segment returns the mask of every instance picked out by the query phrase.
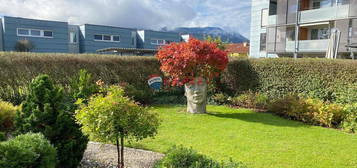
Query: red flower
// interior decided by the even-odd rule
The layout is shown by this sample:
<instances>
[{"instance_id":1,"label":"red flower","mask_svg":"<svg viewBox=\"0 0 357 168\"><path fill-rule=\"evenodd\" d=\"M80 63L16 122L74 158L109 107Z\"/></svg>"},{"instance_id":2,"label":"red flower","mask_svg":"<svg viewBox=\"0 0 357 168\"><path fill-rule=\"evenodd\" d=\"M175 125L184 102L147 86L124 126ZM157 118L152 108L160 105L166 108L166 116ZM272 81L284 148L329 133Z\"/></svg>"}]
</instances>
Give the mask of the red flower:
<instances>
[{"instance_id":1,"label":"red flower","mask_svg":"<svg viewBox=\"0 0 357 168\"><path fill-rule=\"evenodd\" d=\"M186 43L172 43L159 49L159 51L156 56L161 64L160 69L165 73L169 75L169 80L172 86L180 86L185 84L191 81L196 77L200 77L205 78L208 82L219 75L226 67L228 63L228 59L227 54L225 51L219 49L215 43L205 42L207 41L202 41L192 38Z\"/></svg>"}]
</instances>

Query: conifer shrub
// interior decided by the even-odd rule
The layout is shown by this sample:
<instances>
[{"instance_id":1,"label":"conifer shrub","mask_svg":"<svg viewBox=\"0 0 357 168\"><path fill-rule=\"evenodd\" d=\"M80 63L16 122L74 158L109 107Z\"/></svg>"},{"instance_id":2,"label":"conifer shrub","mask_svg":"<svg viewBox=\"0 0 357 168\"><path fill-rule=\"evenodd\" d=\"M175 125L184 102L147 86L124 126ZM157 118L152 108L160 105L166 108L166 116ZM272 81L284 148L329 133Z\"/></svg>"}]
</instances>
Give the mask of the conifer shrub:
<instances>
[{"instance_id":1,"label":"conifer shrub","mask_svg":"<svg viewBox=\"0 0 357 168\"><path fill-rule=\"evenodd\" d=\"M76 168L81 160L88 141L87 137L83 135L79 128L80 127L75 121L71 111L72 107L68 107L64 100L64 96L63 89L54 85L48 75L40 75L33 80L29 88L29 94L23 103L22 110L17 113L15 122L17 133L26 133L28 132L41 133L56 147L58 155L58 162L57 167L64 168Z\"/></svg>"},{"instance_id":2,"label":"conifer shrub","mask_svg":"<svg viewBox=\"0 0 357 168\"><path fill-rule=\"evenodd\" d=\"M55 168L56 162L56 150L54 146L50 144L50 142L40 133L35 134L33 133L28 133L23 135L19 135L13 139L7 140L9 141L0 142L0 167L3 168Z\"/></svg>"}]
</instances>

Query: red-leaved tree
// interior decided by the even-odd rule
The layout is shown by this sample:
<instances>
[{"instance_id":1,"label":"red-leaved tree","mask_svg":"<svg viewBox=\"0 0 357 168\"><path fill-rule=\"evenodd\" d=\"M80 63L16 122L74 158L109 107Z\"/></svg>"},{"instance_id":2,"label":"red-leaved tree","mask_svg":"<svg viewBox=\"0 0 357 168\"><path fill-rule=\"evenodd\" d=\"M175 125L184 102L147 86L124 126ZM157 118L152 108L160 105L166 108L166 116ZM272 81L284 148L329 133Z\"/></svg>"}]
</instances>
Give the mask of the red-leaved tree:
<instances>
[{"instance_id":1,"label":"red-leaved tree","mask_svg":"<svg viewBox=\"0 0 357 168\"><path fill-rule=\"evenodd\" d=\"M156 56L161 64L160 69L169 76L169 83L173 86L181 86L192 81L196 77L202 77L208 82L212 81L213 78L218 76L226 67L228 63L228 58L226 52L218 48L216 43L209 42L205 41L202 41L192 38L186 43L172 43L168 45L161 48Z\"/></svg>"}]
</instances>

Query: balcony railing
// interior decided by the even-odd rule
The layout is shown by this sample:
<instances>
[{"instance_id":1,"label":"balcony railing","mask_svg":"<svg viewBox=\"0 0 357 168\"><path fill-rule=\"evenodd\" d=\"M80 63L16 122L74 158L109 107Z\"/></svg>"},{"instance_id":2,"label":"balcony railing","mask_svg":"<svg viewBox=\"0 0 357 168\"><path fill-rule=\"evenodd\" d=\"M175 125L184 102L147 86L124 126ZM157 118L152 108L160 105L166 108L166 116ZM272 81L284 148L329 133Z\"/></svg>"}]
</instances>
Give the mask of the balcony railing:
<instances>
[{"instance_id":1,"label":"balcony railing","mask_svg":"<svg viewBox=\"0 0 357 168\"><path fill-rule=\"evenodd\" d=\"M300 20L299 22L303 24L304 23L318 22L325 21L334 20L339 19L348 18L349 14L349 5L337 5L339 6L335 6L322 8L310 10L301 11L300 16Z\"/></svg>"},{"instance_id":2,"label":"balcony railing","mask_svg":"<svg viewBox=\"0 0 357 168\"><path fill-rule=\"evenodd\" d=\"M327 39L323 39L325 40L300 40L299 43L299 52L326 52L328 47L329 40ZM295 48L295 41L287 41L286 44L286 51L289 52L294 52Z\"/></svg>"}]
</instances>

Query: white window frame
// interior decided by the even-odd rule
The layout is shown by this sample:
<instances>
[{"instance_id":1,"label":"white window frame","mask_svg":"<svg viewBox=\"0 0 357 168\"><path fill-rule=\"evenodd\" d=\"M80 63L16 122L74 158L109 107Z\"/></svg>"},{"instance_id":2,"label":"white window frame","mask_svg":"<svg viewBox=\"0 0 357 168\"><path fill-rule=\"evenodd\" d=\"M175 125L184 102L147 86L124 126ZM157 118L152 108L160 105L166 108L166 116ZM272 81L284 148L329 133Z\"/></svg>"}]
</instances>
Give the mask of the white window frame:
<instances>
[{"instance_id":1,"label":"white window frame","mask_svg":"<svg viewBox=\"0 0 357 168\"><path fill-rule=\"evenodd\" d=\"M93 41L102 42L110 42L119 43L121 38L120 39L120 35L115 35L101 34L96 34L94 35L93 34L93 39L95 40ZM102 36L102 40L98 40L94 38L94 36L98 36ZM112 38L109 40L104 40L104 36L109 36ZM114 36L118 36L119 37L119 41L114 41Z\"/></svg>"},{"instance_id":2,"label":"white window frame","mask_svg":"<svg viewBox=\"0 0 357 168\"><path fill-rule=\"evenodd\" d=\"M166 40L162 39L151 39L150 42L152 45L161 45L159 46L164 45L168 44ZM162 40L163 42L163 44L159 44L159 40ZM152 41L156 41L157 42L152 42Z\"/></svg>"},{"instance_id":3,"label":"white window frame","mask_svg":"<svg viewBox=\"0 0 357 168\"><path fill-rule=\"evenodd\" d=\"M54 37L54 32L51 30L45 30L37 29L21 28L17 28L16 30L17 36L24 37L29 37L44 38L54 38L53 35ZM44 31L48 31L52 32L52 36L51 37L49 36L44 36ZM19 35L19 30L24 30L28 31L28 35L20 34ZM40 35L33 35L32 36L31 31L40 31Z\"/></svg>"}]
</instances>

